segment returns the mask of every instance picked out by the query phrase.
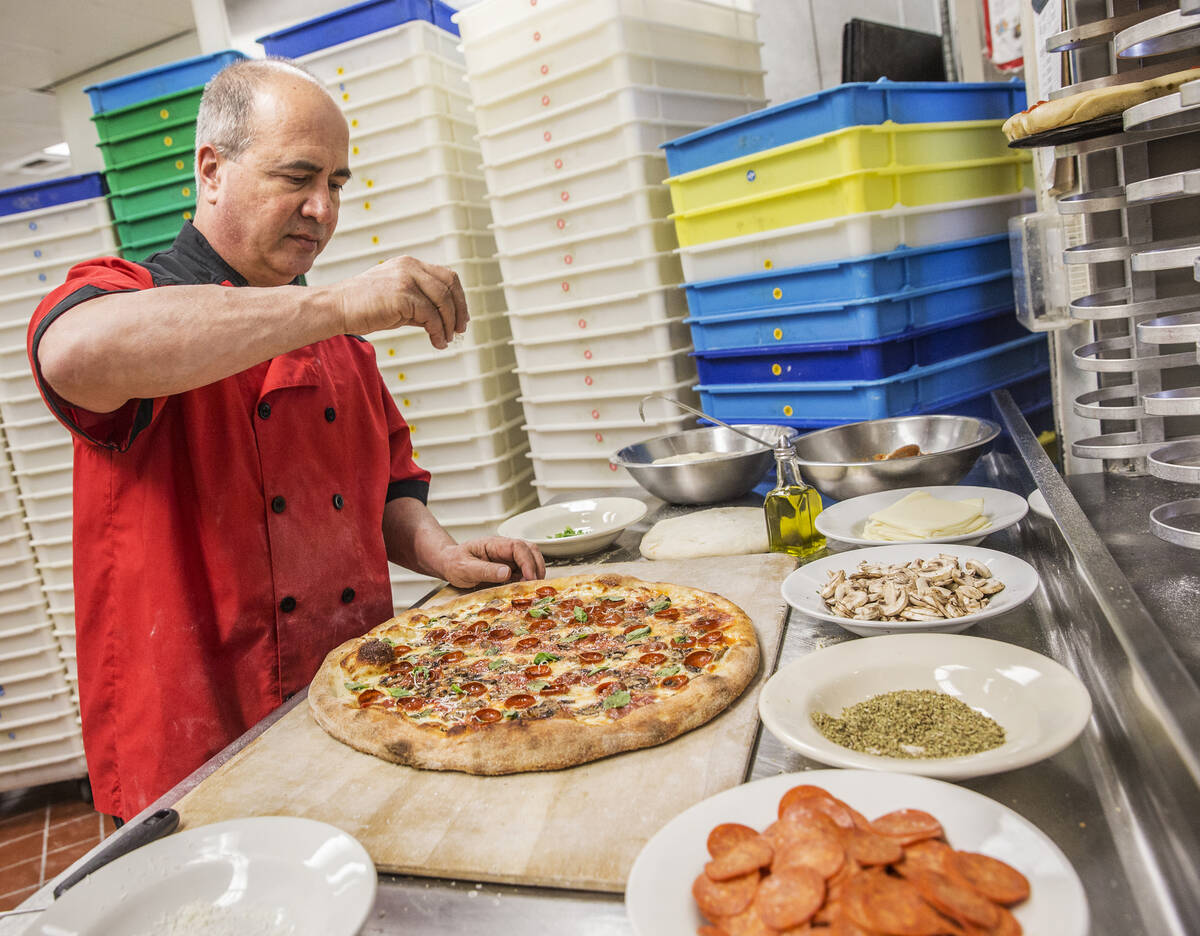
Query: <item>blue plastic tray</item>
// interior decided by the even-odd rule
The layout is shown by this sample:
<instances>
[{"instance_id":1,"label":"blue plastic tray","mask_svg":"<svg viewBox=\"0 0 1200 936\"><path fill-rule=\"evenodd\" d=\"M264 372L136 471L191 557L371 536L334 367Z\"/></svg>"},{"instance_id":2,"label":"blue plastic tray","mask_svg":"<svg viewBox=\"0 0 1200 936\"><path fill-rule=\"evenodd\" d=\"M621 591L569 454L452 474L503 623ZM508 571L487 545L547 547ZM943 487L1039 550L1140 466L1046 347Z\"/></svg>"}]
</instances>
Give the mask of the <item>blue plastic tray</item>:
<instances>
[{"instance_id":1,"label":"blue plastic tray","mask_svg":"<svg viewBox=\"0 0 1200 936\"><path fill-rule=\"evenodd\" d=\"M95 115L205 84L226 65L248 57L235 50L227 50L217 53L183 60L96 84L83 88L89 97Z\"/></svg>"},{"instance_id":2,"label":"blue plastic tray","mask_svg":"<svg viewBox=\"0 0 1200 936\"><path fill-rule=\"evenodd\" d=\"M849 83L730 120L662 144L671 177L760 151L851 126L878 124L887 120L902 123L1003 119L1025 108L1025 87L1021 82L991 83L893 82L882 79L873 83Z\"/></svg>"},{"instance_id":3,"label":"blue plastic tray","mask_svg":"<svg viewBox=\"0 0 1200 936\"><path fill-rule=\"evenodd\" d=\"M980 275L1007 271L1012 267L1008 236L1003 234L917 248L902 248L889 252L822 264L775 270L743 276L686 283L687 303L692 316L702 317L804 303L859 299L890 294L909 288L917 289Z\"/></svg>"},{"instance_id":4,"label":"blue plastic tray","mask_svg":"<svg viewBox=\"0 0 1200 936\"><path fill-rule=\"evenodd\" d=\"M256 41L263 46L267 54L294 58L416 20L423 20L434 24L457 36L458 28L448 19L455 11L437 0L367 0L260 37Z\"/></svg>"},{"instance_id":5,"label":"blue plastic tray","mask_svg":"<svg viewBox=\"0 0 1200 936\"><path fill-rule=\"evenodd\" d=\"M915 366L924 366L974 351L1013 341L1030 333L1017 320L1012 308L998 312L986 311L911 332L896 338L887 338L857 343L831 343L792 345L772 348L731 349L707 352L694 352L700 382L704 384L757 383L787 383L817 380L870 380L900 374Z\"/></svg>"},{"instance_id":6,"label":"blue plastic tray","mask_svg":"<svg viewBox=\"0 0 1200 936\"><path fill-rule=\"evenodd\" d=\"M1046 336L1035 333L1007 343L910 370L902 374L870 381L822 381L773 384L699 384L703 412L721 419L759 420L766 422L795 418L805 420L858 420L882 418L921 409L936 408L948 400L981 393L986 387L1015 380L1049 363Z\"/></svg>"},{"instance_id":7,"label":"blue plastic tray","mask_svg":"<svg viewBox=\"0 0 1200 936\"><path fill-rule=\"evenodd\" d=\"M0 216L22 213L102 196L107 192L102 175L98 173L88 173L12 188L0 190Z\"/></svg>"},{"instance_id":8,"label":"blue plastic tray","mask_svg":"<svg viewBox=\"0 0 1200 936\"><path fill-rule=\"evenodd\" d=\"M843 343L898 336L914 330L960 318L970 313L997 312L1014 307L1011 273L1004 271L913 290L906 290L865 299L764 309L704 318L691 316L684 320L690 325L695 350L703 351L738 348L766 347L823 342Z\"/></svg>"}]
</instances>

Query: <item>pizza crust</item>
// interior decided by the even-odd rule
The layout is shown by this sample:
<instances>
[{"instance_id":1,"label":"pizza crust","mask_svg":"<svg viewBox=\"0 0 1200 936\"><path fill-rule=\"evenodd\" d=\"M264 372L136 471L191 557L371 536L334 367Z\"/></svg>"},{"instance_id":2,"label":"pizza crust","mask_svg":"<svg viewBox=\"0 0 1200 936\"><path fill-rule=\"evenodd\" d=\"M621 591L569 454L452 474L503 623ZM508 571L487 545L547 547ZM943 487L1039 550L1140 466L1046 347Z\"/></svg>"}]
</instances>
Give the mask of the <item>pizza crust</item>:
<instances>
[{"instance_id":1,"label":"pizza crust","mask_svg":"<svg viewBox=\"0 0 1200 936\"><path fill-rule=\"evenodd\" d=\"M1012 116L1003 124L1002 129L1009 141L1019 140L1049 130L1080 123L1100 117L1120 113L1133 106L1177 91L1182 84L1200 78L1200 71L1192 68L1140 82L1089 90L1048 102L1040 102L1030 109Z\"/></svg>"},{"instance_id":2,"label":"pizza crust","mask_svg":"<svg viewBox=\"0 0 1200 936\"><path fill-rule=\"evenodd\" d=\"M651 587L675 596L699 596L733 618L723 629L737 638L722 657L719 672L694 675L685 688L604 724L589 724L570 717L513 720L441 730L383 710L359 707L354 696L344 688L346 675L340 664L365 641L385 631L394 621L386 622L362 637L345 642L329 653L309 688L309 707L314 718L331 736L353 748L391 762L425 769L454 770L483 776L570 767L621 752L662 744L713 719L739 696L757 673L760 655L751 620L739 607L717 595L668 583L652 583L616 574L573 576L557 580L515 583L465 595L443 604L405 613L439 615L495 598L508 600L529 595L547 583L567 594L573 585L603 582L609 588Z\"/></svg>"}]
</instances>

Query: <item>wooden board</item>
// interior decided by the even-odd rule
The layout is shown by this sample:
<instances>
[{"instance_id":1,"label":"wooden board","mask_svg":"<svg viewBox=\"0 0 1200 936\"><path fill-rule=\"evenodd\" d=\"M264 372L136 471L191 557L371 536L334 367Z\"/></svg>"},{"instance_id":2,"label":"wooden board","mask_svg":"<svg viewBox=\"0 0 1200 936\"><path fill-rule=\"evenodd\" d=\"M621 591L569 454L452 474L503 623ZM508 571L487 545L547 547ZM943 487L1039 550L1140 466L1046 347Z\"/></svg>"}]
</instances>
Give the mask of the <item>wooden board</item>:
<instances>
[{"instance_id":1,"label":"wooden board","mask_svg":"<svg viewBox=\"0 0 1200 936\"><path fill-rule=\"evenodd\" d=\"M756 729L758 694L777 659L786 609L778 587L797 561L779 554L657 562L643 561L551 570L554 576L601 570L717 591L740 606L753 618L764 660L757 678L735 704L711 722L664 745L622 754L566 770L492 777L419 770L389 763L356 751L329 737L312 719L306 704L296 707L176 804L185 828L243 816L288 815L316 819L342 828L363 843L379 870L459 879L621 892L640 847L669 819L698 801L744 781Z\"/></svg>"}]
</instances>

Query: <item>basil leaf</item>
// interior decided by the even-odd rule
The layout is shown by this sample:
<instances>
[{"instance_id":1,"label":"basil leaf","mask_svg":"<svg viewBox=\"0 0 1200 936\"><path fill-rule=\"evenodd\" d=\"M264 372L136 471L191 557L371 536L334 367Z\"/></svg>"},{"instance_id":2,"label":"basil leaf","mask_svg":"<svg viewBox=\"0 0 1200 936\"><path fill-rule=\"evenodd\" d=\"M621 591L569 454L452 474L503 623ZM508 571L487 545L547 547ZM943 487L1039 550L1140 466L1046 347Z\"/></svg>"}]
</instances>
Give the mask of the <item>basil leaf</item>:
<instances>
[{"instance_id":1,"label":"basil leaf","mask_svg":"<svg viewBox=\"0 0 1200 936\"><path fill-rule=\"evenodd\" d=\"M385 636L379 639L381 639L388 644L393 647L397 646L397 641L389 637Z\"/></svg>"},{"instance_id":2,"label":"basil leaf","mask_svg":"<svg viewBox=\"0 0 1200 936\"><path fill-rule=\"evenodd\" d=\"M606 665L601 665L591 670L589 674L594 675L608 670L610 668Z\"/></svg>"},{"instance_id":3,"label":"basil leaf","mask_svg":"<svg viewBox=\"0 0 1200 936\"><path fill-rule=\"evenodd\" d=\"M599 599L604 601L618 603L624 602L626 598L622 596L610 596L606 595Z\"/></svg>"},{"instance_id":4,"label":"basil leaf","mask_svg":"<svg viewBox=\"0 0 1200 936\"><path fill-rule=\"evenodd\" d=\"M585 637L593 635L596 632L588 630L590 631L581 631L562 638L561 643L572 643Z\"/></svg>"},{"instance_id":5,"label":"basil leaf","mask_svg":"<svg viewBox=\"0 0 1200 936\"><path fill-rule=\"evenodd\" d=\"M508 661L502 658L489 661L489 670L496 670L508 665Z\"/></svg>"},{"instance_id":6,"label":"basil leaf","mask_svg":"<svg viewBox=\"0 0 1200 936\"><path fill-rule=\"evenodd\" d=\"M545 607L531 607L528 613L533 618L541 619L548 616L549 612Z\"/></svg>"},{"instance_id":7,"label":"basil leaf","mask_svg":"<svg viewBox=\"0 0 1200 936\"><path fill-rule=\"evenodd\" d=\"M499 654L499 648L495 647L489 647L484 650L486 656L495 656Z\"/></svg>"},{"instance_id":8,"label":"basil leaf","mask_svg":"<svg viewBox=\"0 0 1200 936\"><path fill-rule=\"evenodd\" d=\"M511 720L515 719L519 717L519 713L515 710L511 710L504 713L504 718L507 720Z\"/></svg>"},{"instance_id":9,"label":"basil leaf","mask_svg":"<svg viewBox=\"0 0 1200 936\"><path fill-rule=\"evenodd\" d=\"M650 634L651 630L650 626L643 626L625 635L624 638L627 642L637 640Z\"/></svg>"},{"instance_id":10,"label":"basil leaf","mask_svg":"<svg viewBox=\"0 0 1200 936\"><path fill-rule=\"evenodd\" d=\"M535 600L532 604L532 608L543 608L555 600L555 596L547 596Z\"/></svg>"},{"instance_id":11,"label":"basil leaf","mask_svg":"<svg viewBox=\"0 0 1200 936\"><path fill-rule=\"evenodd\" d=\"M411 671L414 676L419 674L423 677L428 677L429 673L429 668L425 666L419 666L421 667L416 667Z\"/></svg>"},{"instance_id":12,"label":"basil leaf","mask_svg":"<svg viewBox=\"0 0 1200 936\"><path fill-rule=\"evenodd\" d=\"M388 694L394 698L408 698L413 696L414 694L412 690L394 687L387 687Z\"/></svg>"},{"instance_id":13,"label":"basil leaf","mask_svg":"<svg viewBox=\"0 0 1200 936\"><path fill-rule=\"evenodd\" d=\"M529 634L529 627L522 625L517 627L514 633L518 636L523 636Z\"/></svg>"},{"instance_id":14,"label":"basil leaf","mask_svg":"<svg viewBox=\"0 0 1200 936\"><path fill-rule=\"evenodd\" d=\"M654 673L656 678L662 678L672 676L677 674L681 671L681 667L677 664L676 664L663 667Z\"/></svg>"},{"instance_id":15,"label":"basil leaf","mask_svg":"<svg viewBox=\"0 0 1200 936\"><path fill-rule=\"evenodd\" d=\"M359 682L346 681L344 684L346 689L353 692L364 690L370 687L368 684Z\"/></svg>"},{"instance_id":16,"label":"basil leaf","mask_svg":"<svg viewBox=\"0 0 1200 936\"><path fill-rule=\"evenodd\" d=\"M526 688L532 692L539 692L550 684L544 680L534 680L529 682L528 681Z\"/></svg>"},{"instance_id":17,"label":"basil leaf","mask_svg":"<svg viewBox=\"0 0 1200 936\"><path fill-rule=\"evenodd\" d=\"M671 605L670 597L664 596L652 604L648 606L647 610L651 612L657 612L666 609Z\"/></svg>"},{"instance_id":18,"label":"basil leaf","mask_svg":"<svg viewBox=\"0 0 1200 936\"><path fill-rule=\"evenodd\" d=\"M465 691L461 687L456 684L452 684L448 687L451 691L457 694L465 694Z\"/></svg>"},{"instance_id":19,"label":"basil leaf","mask_svg":"<svg viewBox=\"0 0 1200 936\"><path fill-rule=\"evenodd\" d=\"M603 702L602 708L606 710L623 707L629 704L631 700L630 692L624 689L615 691L605 698Z\"/></svg>"},{"instance_id":20,"label":"basil leaf","mask_svg":"<svg viewBox=\"0 0 1200 936\"><path fill-rule=\"evenodd\" d=\"M672 639L675 644L683 644L687 642L689 638L685 636L681 635L676 637Z\"/></svg>"},{"instance_id":21,"label":"basil leaf","mask_svg":"<svg viewBox=\"0 0 1200 936\"><path fill-rule=\"evenodd\" d=\"M573 609L573 614L575 619L580 622L588 622L588 617L587 612L581 607L578 606Z\"/></svg>"},{"instance_id":22,"label":"basil leaf","mask_svg":"<svg viewBox=\"0 0 1200 936\"><path fill-rule=\"evenodd\" d=\"M533 663L535 665L539 665L545 663L558 661L560 657L551 653L543 652L539 652L535 657Z\"/></svg>"}]
</instances>

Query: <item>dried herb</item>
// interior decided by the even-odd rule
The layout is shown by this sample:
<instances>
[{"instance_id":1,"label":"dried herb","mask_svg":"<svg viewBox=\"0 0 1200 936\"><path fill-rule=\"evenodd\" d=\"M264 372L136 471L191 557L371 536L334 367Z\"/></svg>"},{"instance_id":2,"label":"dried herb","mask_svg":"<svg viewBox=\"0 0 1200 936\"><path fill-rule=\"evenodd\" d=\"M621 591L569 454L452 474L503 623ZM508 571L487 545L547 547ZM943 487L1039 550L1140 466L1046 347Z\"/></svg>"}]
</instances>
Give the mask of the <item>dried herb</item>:
<instances>
[{"instance_id":1,"label":"dried herb","mask_svg":"<svg viewBox=\"0 0 1200 936\"><path fill-rule=\"evenodd\" d=\"M1001 725L951 695L931 690L899 690L875 696L843 709L839 717L816 712L810 717L818 731L830 741L857 752L906 759L955 757L980 753L1001 746L1005 741L1005 730Z\"/></svg>"}]
</instances>

